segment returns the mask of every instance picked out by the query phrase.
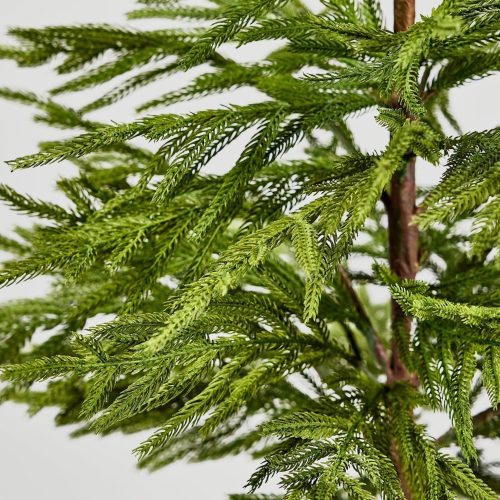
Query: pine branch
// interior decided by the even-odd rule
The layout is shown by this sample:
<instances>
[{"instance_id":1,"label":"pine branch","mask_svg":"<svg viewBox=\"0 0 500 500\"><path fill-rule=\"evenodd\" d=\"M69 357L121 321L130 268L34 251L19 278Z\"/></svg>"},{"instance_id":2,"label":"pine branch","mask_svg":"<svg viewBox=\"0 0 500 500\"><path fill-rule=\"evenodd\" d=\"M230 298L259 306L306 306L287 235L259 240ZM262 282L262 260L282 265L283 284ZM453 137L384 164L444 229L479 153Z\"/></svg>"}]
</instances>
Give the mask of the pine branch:
<instances>
[{"instance_id":1,"label":"pine branch","mask_svg":"<svg viewBox=\"0 0 500 500\"><path fill-rule=\"evenodd\" d=\"M128 18L168 20L170 29L145 30L105 25L56 26L12 29L13 45L0 48L0 56L23 66L41 66L54 60L56 73L69 75L46 96L0 88L0 97L35 108L37 123L77 131L77 137L42 143L38 153L9 161L14 170L69 160L77 172L55 183L65 203L43 201L0 185L0 197L11 208L37 218L34 225L0 236L0 250L11 255L0 271L2 287L43 275L49 277L49 292L42 298L14 300L0 306L0 400L26 404L30 413L57 406L56 423L75 425L72 435L149 432L149 437L136 448L140 466L154 471L178 460L208 460L249 452L263 461L246 484L250 492L232 498L388 498L392 499L495 498L498 481L476 438L497 438L500 391L499 283L499 129L462 133L451 111L455 88L498 70L498 0L446 0L416 23L414 0L394 0L394 32L385 28L380 3L372 0L325 0L319 13L300 0L215 1L202 7L183 0L141 0ZM148 95L140 111L182 103L187 112L155 114L121 123L88 120L86 114L124 99L136 90ZM376 122L390 133L386 146L367 155L358 142L356 117L376 109ZM226 44L243 45L280 39L256 62L242 63L227 56ZM435 441L414 415L445 410L454 427ZM426 163L446 166L441 181L429 189L417 186L414 167L433 168ZM150 83L190 76L181 72L198 65L197 76L174 91L157 95ZM60 103L58 95L92 88L92 100L78 111ZM210 95L230 105L190 112L191 100ZM275 475L283 495L261 495L256 491ZM438 448L455 442L464 461L444 455ZM241 106L237 89L251 89L256 102ZM491 408L472 416L472 407L487 394ZM357 269L358 257L373 263L373 272ZM86 330L86 325L102 317L113 319ZM371 300L384 287L391 297ZM457 136L445 135L448 124ZM225 173L212 174L218 164Z\"/></svg>"}]
</instances>

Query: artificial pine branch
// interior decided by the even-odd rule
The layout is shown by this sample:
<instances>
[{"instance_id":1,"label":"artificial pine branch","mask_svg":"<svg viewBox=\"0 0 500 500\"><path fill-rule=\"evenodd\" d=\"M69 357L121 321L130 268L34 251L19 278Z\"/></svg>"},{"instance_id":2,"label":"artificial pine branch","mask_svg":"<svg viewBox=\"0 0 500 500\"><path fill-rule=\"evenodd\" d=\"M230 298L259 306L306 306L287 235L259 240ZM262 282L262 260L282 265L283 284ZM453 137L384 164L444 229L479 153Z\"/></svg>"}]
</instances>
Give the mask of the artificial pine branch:
<instances>
[{"instance_id":1,"label":"artificial pine branch","mask_svg":"<svg viewBox=\"0 0 500 500\"><path fill-rule=\"evenodd\" d=\"M230 498L271 499L389 498L393 499L496 498L500 481L479 451L478 438L498 439L500 386L499 262L499 129L462 133L449 107L448 90L498 71L499 0L444 0L431 14L415 23L415 0L394 0L394 27L388 30L377 0L325 0L319 13L302 0L215 1L202 7L186 1L142 0L128 18L170 19L171 29L145 31L101 25L11 29L19 44L0 48L0 55L24 66L38 66L58 58L57 72L73 76L46 96L0 88L0 97L38 108L37 122L79 131L72 139L42 144L39 152L8 162L14 169L38 167L63 160L72 161L79 173L56 183L69 202L69 209L0 186L0 198L14 209L38 218L37 224L0 237L0 249L12 256L0 269L0 284L6 286L41 275L52 276L52 290L43 298L7 302L0 306L0 370L5 384L0 400L26 404L32 414L47 406L58 406L57 424L78 424L74 434L150 431L150 437L136 448L140 466L154 471L180 459L206 460L249 451L263 462L247 482L248 492ZM129 123L100 123L89 119L87 113L114 103L153 82L202 65L207 71L175 92L149 97L137 111L159 111ZM169 113L169 105L247 87L260 91L261 101L183 114ZM378 122L391 133L383 150L364 155L347 118L376 108ZM244 44L277 39L283 43L259 62L244 64L222 54L225 42ZM447 165L442 180L430 190L417 187L414 170L420 160ZM222 175L208 174L206 166L245 132L250 138ZM446 410L453 426L437 440L431 438L420 414ZM94 88L94 98L78 111L58 103L58 95ZM391 299L381 306L370 299L372 286L388 289ZM282 495L259 494L258 490L277 474ZM372 270L354 271L351 256L361 256L373 262ZM88 321L102 313L114 319L89 329ZM474 402L484 394L491 406L477 414ZM303 148L303 159L290 160L287 154L295 145ZM434 276L429 282L415 279L420 269ZM123 79L104 95L98 86ZM132 144L136 137L150 141L147 149ZM35 332L46 332L45 342L32 341ZM457 445L458 458L442 448Z\"/></svg>"}]
</instances>

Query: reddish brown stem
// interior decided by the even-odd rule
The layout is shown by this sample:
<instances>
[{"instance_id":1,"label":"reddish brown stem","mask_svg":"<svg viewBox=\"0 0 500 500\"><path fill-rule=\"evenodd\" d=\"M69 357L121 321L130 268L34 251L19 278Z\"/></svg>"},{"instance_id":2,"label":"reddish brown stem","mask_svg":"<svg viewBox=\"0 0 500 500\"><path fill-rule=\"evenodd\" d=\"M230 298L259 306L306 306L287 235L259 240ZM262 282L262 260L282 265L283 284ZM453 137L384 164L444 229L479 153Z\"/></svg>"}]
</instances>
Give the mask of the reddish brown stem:
<instances>
[{"instance_id":1,"label":"reddish brown stem","mask_svg":"<svg viewBox=\"0 0 500 500\"><path fill-rule=\"evenodd\" d=\"M415 0L394 0L394 32L406 31L410 26L414 24L416 11L415 10Z\"/></svg>"},{"instance_id":2,"label":"reddish brown stem","mask_svg":"<svg viewBox=\"0 0 500 500\"><path fill-rule=\"evenodd\" d=\"M417 227L411 223L416 210L415 155L411 152L406 155L407 164L405 170L396 172L391 181L391 189L390 196L385 202L388 214L389 246L389 260L391 271L401 279L414 279L418 270L419 233ZM405 380L410 381L412 378L404 364L399 353L397 339L401 334L408 337L411 329L411 318L406 316L398 304L392 300L392 327L393 333L391 361L388 375L389 383ZM415 21L415 0L394 0L394 32L406 31ZM394 107L401 108L398 102L397 96L393 96L392 103ZM410 113L403 109L408 118L413 119Z\"/></svg>"},{"instance_id":3,"label":"reddish brown stem","mask_svg":"<svg viewBox=\"0 0 500 500\"><path fill-rule=\"evenodd\" d=\"M391 271L401 279L414 279L418 270L418 258L419 236L417 227L411 224L416 208L415 157L411 152L407 154L407 162L405 170L394 175L391 181L390 197L385 203L387 208L388 216L389 244L389 260ZM399 347L409 340L412 320L404 312L396 302L392 300L392 313L391 317L392 331L390 367L387 374L388 384L405 381L416 385L416 378L405 365ZM394 0L394 32L406 31L415 21L415 0ZM391 447L391 455L399 477L402 490L407 500L412 498L411 488L398 446L397 440L393 440ZM398 100L395 95L392 100L392 105L399 108ZM407 117L413 119L410 113L404 110Z\"/></svg>"},{"instance_id":4,"label":"reddish brown stem","mask_svg":"<svg viewBox=\"0 0 500 500\"><path fill-rule=\"evenodd\" d=\"M415 156L410 154L405 171L396 173L391 180L391 194L388 209L389 243L389 260L391 271L401 279L414 279L418 270L418 259L419 237L418 228L412 224L412 219L415 214L416 207ZM404 341L408 340L411 328L411 318L405 314L397 302L392 299L392 322L393 338L391 344L392 350L388 384L403 380L414 382L413 377L408 371L402 360L398 347L397 339Z\"/></svg>"},{"instance_id":5,"label":"reddish brown stem","mask_svg":"<svg viewBox=\"0 0 500 500\"><path fill-rule=\"evenodd\" d=\"M418 244L419 236L418 229L410 223L415 211L416 192L415 177L415 158L413 154L408 160L405 172L395 174L391 182L391 191L390 202L388 207L389 243L389 260L391 269L399 278L414 279L418 268ZM408 382L416 386L417 380L414 374L410 373L403 360L399 347L409 342L412 318L406 315L397 302L392 299L391 306L392 311L391 322L392 331L390 364L387 374L387 382L391 385L398 382ZM412 499L411 489L399 449L397 441L393 440L391 447L391 453L405 498ZM392 417L397 419L397 414Z\"/></svg>"}]
</instances>

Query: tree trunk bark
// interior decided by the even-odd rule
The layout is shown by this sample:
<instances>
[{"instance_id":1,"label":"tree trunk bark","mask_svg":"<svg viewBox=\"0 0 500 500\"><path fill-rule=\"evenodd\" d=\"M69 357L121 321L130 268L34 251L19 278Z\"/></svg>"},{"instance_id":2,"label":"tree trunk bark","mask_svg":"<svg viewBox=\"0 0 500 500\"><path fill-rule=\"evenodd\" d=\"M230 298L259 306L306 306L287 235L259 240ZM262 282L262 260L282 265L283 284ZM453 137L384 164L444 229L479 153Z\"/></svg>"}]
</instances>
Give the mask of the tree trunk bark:
<instances>
[{"instance_id":1,"label":"tree trunk bark","mask_svg":"<svg viewBox=\"0 0 500 500\"><path fill-rule=\"evenodd\" d=\"M408 161L406 169L403 173L396 173L391 182L391 195L388 210L389 232L389 258L391 270L401 278L414 279L418 268L418 241L419 235L417 227L409 224L415 211L416 192L415 177L415 157L411 156ZM404 313L399 304L392 300L391 307L392 311L391 324L392 333L391 346L391 355L387 377L387 384L392 384L402 381L417 385L416 375L410 373L401 356L399 346L409 342L412 319ZM391 446L391 453L393 462L398 474L399 480L406 499L411 500L412 494L409 479L399 452L397 440L393 439ZM396 414L392 418L399 418ZM391 407L388 412L392 412Z\"/></svg>"},{"instance_id":2,"label":"tree trunk bark","mask_svg":"<svg viewBox=\"0 0 500 500\"><path fill-rule=\"evenodd\" d=\"M389 261L391 270L401 279L414 279L418 270L418 258L419 236L418 228L411 223L416 210L416 193L415 170L416 158L413 153L408 152L405 158L407 162L406 169L401 172L396 172L391 181L391 192L387 205L389 241ZM411 377L401 359L396 339L402 334L408 337L411 329L411 318L406 316L398 304L392 299L392 329L393 333L392 348L389 376L392 382L400 380L410 380ZM394 32L406 31L415 21L415 0L394 0ZM396 95L392 97L392 107L401 108ZM403 108L408 119L414 118Z\"/></svg>"},{"instance_id":3,"label":"tree trunk bark","mask_svg":"<svg viewBox=\"0 0 500 500\"><path fill-rule=\"evenodd\" d=\"M415 0L394 0L394 32L406 31L415 21L415 7L416 3Z\"/></svg>"},{"instance_id":4,"label":"tree trunk bark","mask_svg":"<svg viewBox=\"0 0 500 500\"><path fill-rule=\"evenodd\" d=\"M416 226L410 224L416 208L415 155L409 152L406 157L407 163L405 171L396 173L391 180L391 187L390 198L387 205L389 241L389 261L392 272L402 279L414 279L418 270L418 257L419 233ZM406 315L397 303L392 299L391 310L391 322L392 332L390 365L388 372L388 385L402 380L416 385L415 377L408 370L403 361L399 347L403 343L408 341L410 336L412 319ZM406 31L415 21L415 0L394 0L394 32ZM391 447L392 458L399 477L402 489L407 499L412 499L411 488L402 463L397 441L393 440ZM393 107L400 107L396 96L392 100ZM406 113L411 120L410 115Z\"/></svg>"},{"instance_id":5,"label":"tree trunk bark","mask_svg":"<svg viewBox=\"0 0 500 500\"><path fill-rule=\"evenodd\" d=\"M418 270L418 255L419 235L418 228L411 224L416 209L415 156L410 153L405 171L396 173L391 180L391 190L388 211L389 252L389 261L392 272L402 279L414 279ZM403 380L412 381L413 377L402 362L398 339L403 343L408 342L410 333L412 320L403 311L397 302L392 299L392 328L393 336L391 344L392 350L388 384Z\"/></svg>"}]
</instances>

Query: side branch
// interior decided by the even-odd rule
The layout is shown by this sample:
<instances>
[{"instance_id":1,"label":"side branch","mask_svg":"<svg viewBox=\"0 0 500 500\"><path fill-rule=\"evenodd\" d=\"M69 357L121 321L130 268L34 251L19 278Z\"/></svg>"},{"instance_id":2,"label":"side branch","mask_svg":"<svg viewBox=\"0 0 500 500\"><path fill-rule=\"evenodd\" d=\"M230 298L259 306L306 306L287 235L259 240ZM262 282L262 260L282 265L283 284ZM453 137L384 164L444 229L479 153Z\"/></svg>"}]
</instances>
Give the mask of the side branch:
<instances>
[{"instance_id":1,"label":"side branch","mask_svg":"<svg viewBox=\"0 0 500 500\"><path fill-rule=\"evenodd\" d=\"M387 374L389 367L389 357L385 346L378 332L374 326L371 319L367 313L355 290L350 277L348 273L344 267L339 265L337 269L342 282L353 304L356 311L366 326L368 334L373 345L373 349L377 360L386 372Z\"/></svg>"},{"instance_id":2,"label":"side branch","mask_svg":"<svg viewBox=\"0 0 500 500\"><path fill-rule=\"evenodd\" d=\"M487 408L472 417L473 426L475 428L487 425L493 422L500 417L500 410L495 408ZM455 428L451 428L436 439L436 443L440 446L447 446L452 440L456 438Z\"/></svg>"}]
</instances>

